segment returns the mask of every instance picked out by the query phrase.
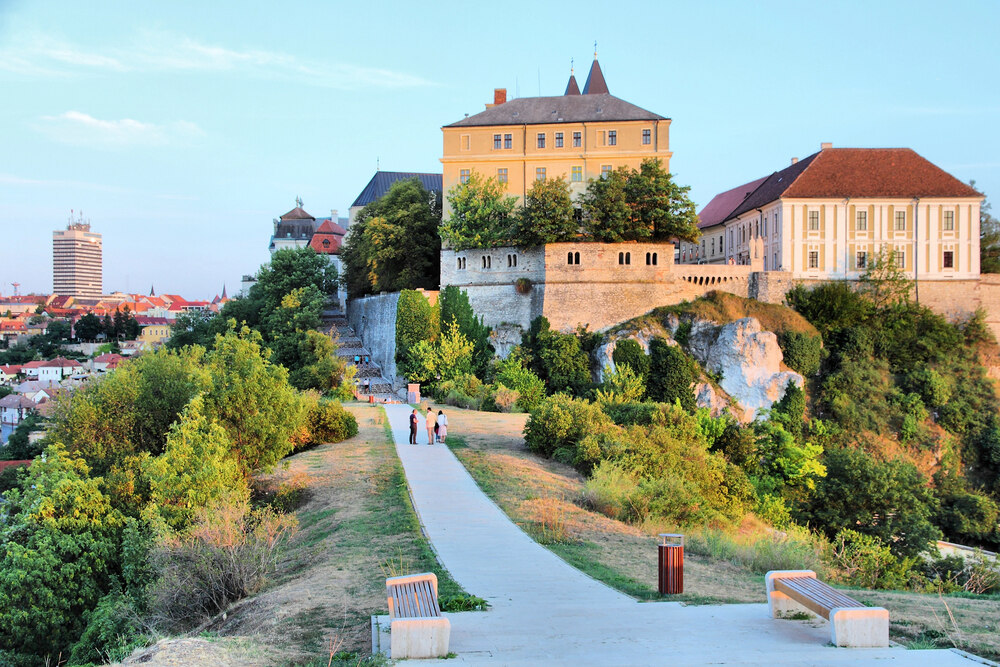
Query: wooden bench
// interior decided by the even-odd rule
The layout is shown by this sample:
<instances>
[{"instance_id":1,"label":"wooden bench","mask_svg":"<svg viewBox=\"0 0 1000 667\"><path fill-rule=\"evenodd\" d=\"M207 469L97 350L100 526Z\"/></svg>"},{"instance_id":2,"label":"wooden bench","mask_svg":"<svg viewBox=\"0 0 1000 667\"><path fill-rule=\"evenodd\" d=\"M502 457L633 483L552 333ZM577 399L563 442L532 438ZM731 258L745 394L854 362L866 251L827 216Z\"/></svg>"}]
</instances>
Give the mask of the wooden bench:
<instances>
[{"instance_id":1,"label":"wooden bench","mask_svg":"<svg viewBox=\"0 0 1000 667\"><path fill-rule=\"evenodd\" d=\"M772 617L780 618L790 614L805 612L820 616L830 622L832 644L836 646L862 648L887 647L889 640L889 615L886 609L879 607L868 607L817 579L814 571L799 570L795 571L769 571L765 578L769 607Z\"/></svg>"},{"instance_id":2,"label":"wooden bench","mask_svg":"<svg viewBox=\"0 0 1000 667\"><path fill-rule=\"evenodd\" d=\"M449 653L450 621L442 615L438 600L438 584L436 575L431 572L411 575L387 578L386 583L390 623L390 655L391 659L444 657Z\"/></svg>"}]
</instances>

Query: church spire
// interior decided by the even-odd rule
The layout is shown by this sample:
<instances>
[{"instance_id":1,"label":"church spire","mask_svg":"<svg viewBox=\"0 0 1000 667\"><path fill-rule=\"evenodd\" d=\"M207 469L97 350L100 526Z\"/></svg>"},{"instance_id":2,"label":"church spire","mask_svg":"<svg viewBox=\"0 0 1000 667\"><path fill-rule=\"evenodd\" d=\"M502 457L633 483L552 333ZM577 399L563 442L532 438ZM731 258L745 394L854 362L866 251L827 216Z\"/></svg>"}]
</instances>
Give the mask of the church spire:
<instances>
[{"instance_id":1,"label":"church spire","mask_svg":"<svg viewBox=\"0 0 1000 667\"><path fill-rule=\"evenodd\" d=\"M571 58L571 72L570 76L564 95L580 95L580 90L574 75L573 61Z\"/></svg>"},{"instance_id":2,"label":"church spire","mask_svg":"<svg viewBox=\"0 0 1000 667\"><path fill-rule=\"evenodd\" d=\"M228 298L227 296L226 285L224 284L221 297L222 300L227 300Z\"/></svg>"},{"instance_id":3,"label":"church spire","mask_svg":"<svg viewBox=\"0 0 1000 667\"><path fill-rule=\"evenodd\" d=\"M589 73L583 90L583 94L609 94L609 90L597 58L596 47L596 41L595 46L594 60Z\"/></svg>"}]
</instances>

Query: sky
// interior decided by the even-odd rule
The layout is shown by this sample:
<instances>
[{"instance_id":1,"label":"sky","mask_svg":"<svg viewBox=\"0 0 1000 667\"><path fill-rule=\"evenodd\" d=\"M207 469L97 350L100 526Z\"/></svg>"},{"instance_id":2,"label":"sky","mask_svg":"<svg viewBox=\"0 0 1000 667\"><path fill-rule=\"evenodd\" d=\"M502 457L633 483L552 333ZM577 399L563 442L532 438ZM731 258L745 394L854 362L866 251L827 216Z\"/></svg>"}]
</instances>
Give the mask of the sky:
<instances>
[{"instance_id":1,"label":"sky","mask_svg":"<svg viewBox=\"0 0 1000 667\"><path fill-rule=\"evenodd\" d=\"M52 291L52 233L79 211L104 238L104 291L176 293L191 299L211 298L266 262L273 219L293 208L297 196L317 218L337 208L342 217L376 170L441 172L442 126L482 110L497 87L507 87L509 98L563 94L572 59L582 88L596 47L611 94L670 119L671 170L701 209L715 194L777 170L830 142L839 147L908 147L993 198L1000 197L1000 1L655 2L360 2L102 2L0 0L0 294Z\"/></svg>"}]
</instances>

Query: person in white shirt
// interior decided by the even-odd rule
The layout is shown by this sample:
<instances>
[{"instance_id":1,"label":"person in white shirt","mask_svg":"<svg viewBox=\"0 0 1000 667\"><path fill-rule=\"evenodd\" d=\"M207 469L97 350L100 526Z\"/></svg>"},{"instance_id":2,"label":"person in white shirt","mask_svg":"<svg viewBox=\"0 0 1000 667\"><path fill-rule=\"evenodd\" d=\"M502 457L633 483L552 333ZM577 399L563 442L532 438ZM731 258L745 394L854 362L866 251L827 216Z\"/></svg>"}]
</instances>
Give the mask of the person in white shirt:
<instances>
[{"instance_id":1,"label":"person in white shirt","mask_svg":"<svg viewBox=\"0 0 1000 667\"><path fill-rule=\"evenodd\" d=\"M442 411L439 410L437 418L438 432L438 442L444 443L446 438L447 430L447 418Z\"/></svg>"}]
</instances>

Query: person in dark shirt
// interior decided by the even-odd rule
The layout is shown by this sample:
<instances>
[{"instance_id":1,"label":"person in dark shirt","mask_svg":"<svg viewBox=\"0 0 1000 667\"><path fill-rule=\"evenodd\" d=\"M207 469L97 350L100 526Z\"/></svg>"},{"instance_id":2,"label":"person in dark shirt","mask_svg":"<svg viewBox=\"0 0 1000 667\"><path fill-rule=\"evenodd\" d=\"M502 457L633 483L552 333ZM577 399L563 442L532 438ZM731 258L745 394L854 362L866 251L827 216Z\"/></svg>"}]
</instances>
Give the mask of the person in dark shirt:
<instances>
[{"instance_id":1,"label":"person in dark shirt","mask_svg":"<svg viewBox=\"0 0 1000 667\"><path fill-rule=\"evenodd\" d=\"M417 411L415 408L409 417L409 444L417 445L417 434L418 422Z\"/></svg>"}]
</instances>

